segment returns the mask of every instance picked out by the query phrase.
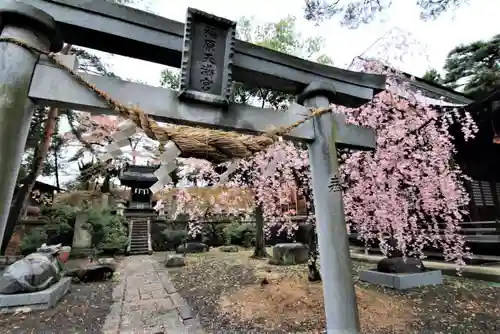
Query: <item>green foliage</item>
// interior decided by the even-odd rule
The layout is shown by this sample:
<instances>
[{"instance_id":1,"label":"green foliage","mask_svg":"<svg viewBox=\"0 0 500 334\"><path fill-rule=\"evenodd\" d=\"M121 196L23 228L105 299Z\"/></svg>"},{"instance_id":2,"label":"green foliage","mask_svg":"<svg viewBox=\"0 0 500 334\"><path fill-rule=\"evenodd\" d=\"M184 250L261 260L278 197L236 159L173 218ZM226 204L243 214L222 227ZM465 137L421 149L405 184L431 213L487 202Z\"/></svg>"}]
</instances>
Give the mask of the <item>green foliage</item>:
<instances>
[{"instance_id":1,"label":"green foliage","mask_svg":"<svg viewBox=\"0 0 500 334\"><path fill-rule=\"evenodd\" d=\"M75 208L68 206L54 206L42 210L42 216L49 222L45 226L30 230L24 237L21 242L21 250L24 254L28 254L36 250L42 243L55 244L71 245L73 240L74 228L77 212ZM112 214L108 211L94 210L89 210L85 213L88 214L87 222L85 226L92 235L92 246L99 252L106 254L114 254L124 252L128 243L128 237L125 225L125 218Z\"/></svg>"},{"instance_id":2,"label":"green foliage","mask_svg":"<svg viewBox=\"0 0 500 334\"><path fill-rule=\"evenodd\" d=\"M325 54L321 54L321 49L324 47L325 39L320 36L304 38L297 28L296 24L297 20L292 16L288 16L279 20L279 21L256 26L252 25L253 18L248 18L244 17L239 20L237 27L237 37L248 42L277 51L315 61L322 58L322 62L326 64L333 64L332 59Z\"/></svg>"},{"instance_id":3,"label":"green foliage","mask_svg":"<svg viewBox=\"0 0 500 334\"><path fill-rule=\"evenodd\" d=\"M185 229L177 230L172 230L168 223L164 224L157 222L151 226L153 226L152 231L152 240L153 250L160 251L175 250L180 245L186 242L193 241L197 241L202 242L210 246L222 246L225 242L224 229L227 224L221 223L208 223L203 226L200 234L196 237L192 238ZM155 233L153 232L162 229L160 233Z\"/></svg>"},{"instance_id":4,"label":"green foliage","mask_svg":"<svg viewBox=\"0 0 500 334\"><path fill-rule=\"evenodd\" d=\"M125 225L126 221L124 217L112 214L108 211L100 210L90 210L86 213L88 214L86 228L88 228L92 236L92 247L101 251L105 254L115 254L124 252L128 244L128 237Z\"/></svg>"},{"instance_id":5,"label":"green foliage","mask_svg":"<svg viewBox=\"0 0 500 334\"><path fill-rule=\"evenodd\" d=\"M297 28L296 23L296 18L292 16L288 16L276 22L259 25L252 25L253 18L241 18L238 23L237 28L237 37L245 41L274 50L306 59L325 64L333 64L332 59L325 54L321 54L321 50L324 46L325 41L321 36L304 38ZM290 102L296 99L294 95L271 91L271 90L259 87L247 87L236 82L233 94L234 101L238 103L249 104L260 104L259 107L271 107L277 110L282 110L286 108Z\"/></svg>"},{"instance_id":6,"label":"green foliage","mask_svg":"<svg viewBox=\"0 0 500 334\"><path fill-rule=\"evenodd\" d=\"M72 245L74 230L74 219L73 221L57 223L50 223L46 225L45 230L47 237L47 244L61 244L64 246L70 246Z\"/></svg>"},{"instance_id":7,"label":"green foliage","mask_svg":"<svg viewBox=\"0 0 500 334\"><path fill-rule=\"evenodd\" d=\"M67 205L56 205L58 204L47 207L43 207L41 210L41 216L45 219L54 224L64 224L73 225L76 218L77 211L74 207Z\"/></svg>"},{"instance_id":8,"label":"green foliage","mask_svg":"<svg viewBox=\"0 0 500 334\"><path fill-rule=\"evenodd\" d=\"M201 234L201 241L209 246L220 246L225 244L225 240L224 229L228 224L220 223L218 224L205 224L202 229Z\"/></svg>"},{"instance_id":9,"label":"green foliage","mask_svg":"<svg viewBox=\"0 0 500 334\"><path fill-rule=\"evenodd\" d=\"M21 252L25 255L29 254L33 252L44 243L51 245L60 244L64 246L71 246L73 238L73 230L76 217L76 212L73 207L62 205L56 205L49 207L43 207L40 214L47 223L46 225L30 230L25 234L21 241Z\"/></svg>"},{"instance_id":10,"label":"green foliage","mask_svg":"<svg viewBox=\"0 0 500 334\"><path fill-rule=\"evenodd\" d=\"M25 256L30 254L36 251L43 243L47 243L48 238L44 228L40 227L31 230L22 238L20 246L21 252Z\"/></svg>"},{"instance_id":11,"label":"green foliage","mask_svg":"<svg viewBox=\"0 0 500 334\"><path fill-rule=\"evenodd\" d=\"M180 83L179 82L180 78L180 74L177 70L177 72L167 69L165 69L161 72L160 77L160 86L168 88L174 90L178 90L179 88Z\"/></svg>"},{"instance_id":12,"label":"green foliage","mask_svg":"<svg viewBox=\"0 0 500 334\"><path fill-rule=\"evenodd\" d=\"M225 241L227 245L238 245L246 247L250 247L255 244L256 232L256 228L254 224L250 223L245 223L233 222L225 226L223 230L224 236Z\"/></svg>"},{"instance_id":13,"label":"green foliage","mask_svg":"<svg viewBox=\"0 0 500 334\"><path fill-rule=\"evenodd\" d=\"M188 241L189 239L188 231L186 230L171 230L166 229L162 233L164 236L167 250L174 250L180 245Z\"/></svg>"},{"instance_id":14,"label":"green foliage","mask_svg":"<svg viewBox=\"0 0 500 334\"><path fill-rule=\"evenodd\" d=\"M465 45L461 45L450 51L445 62L444 69L446 73L444 83L451 88L456 89L462 89L465 93L470 95L477 99L487 97L487 95L500 88L500 33L491 39L486 41L478 41Z\"/></svg>"},{"instance_id":15,"label":"green foliage","mask_svg":"<svg viewBox=\"0 0 500 334\"><path fill-rule=\"evenodd\" d=\"M440 74L439 73L436 69L428 69L422 78L423 79L430 82L437 84L443 84L443 79L442 79Z\"/></svg>"},{"instance_id":16,"label":"green foliage","mask_svg":"<svg viewBox=\"0 0 500 334\"><path fill-rule=\"evenodd\" d=\"M44 137L44 131L47 118L48 108L37 106L32 117L25 148L18 177L21 180L28 176L33 167L35 156L40 142ZM56 168L54 160L49 156L44 162L40 175L47 176L54 174ZM54 134L51 139L53 143L57 138L57 134Z\"/></svg>"},{"instance_id":17,"label":"green foliage","mask_svg":"<svg viewBox=\"0 0 500 334\"><path fill-rule=\"evenodd\" d=\"M151 223L151 242L153 251L159 252L160 251L168 251L165 236L163 233L168 227L169 224L165 221L158 221L158 220Z\"/></svg>"}]
</instances>

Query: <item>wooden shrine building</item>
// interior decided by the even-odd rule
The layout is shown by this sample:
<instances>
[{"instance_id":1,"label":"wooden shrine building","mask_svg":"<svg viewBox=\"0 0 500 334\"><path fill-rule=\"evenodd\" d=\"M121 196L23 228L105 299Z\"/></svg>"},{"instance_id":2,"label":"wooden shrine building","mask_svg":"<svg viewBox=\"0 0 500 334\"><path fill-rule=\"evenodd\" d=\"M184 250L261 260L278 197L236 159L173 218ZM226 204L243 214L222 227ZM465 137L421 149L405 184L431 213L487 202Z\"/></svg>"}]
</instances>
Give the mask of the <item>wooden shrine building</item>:
<instances>
[{"instance_id":1,"label":"wooden shrine building","mask_svg":"<svg viewBox=\"0 0 500 334\"><path fill-rule=\"evenodd\" d=\"M475 101L464 107L472 116L477 125L479 130L475 137L465 142L458 126L452 127L451 131L455 139L456 152L455 159L464 173L472 179L464 183L470 196L469 215L462 225L462 231L466 235L466 239L472 248L473 253L489 255L500 255L500 128L500 90L481 101Z\"/></svg>"},{"instance_id":2,"label":"wooden shrine building","mask_svg":"<svg viewBox=\"0 0 500 334\"><path fill-rule=\"evenodd\" d=\"M152 194L149 188L158 180L154 173L159 167L159 165L126 165L120 170L119 177L120 182L122 186L130 187L130 193L128 199L125 204L124 216L129 217L156 217L156 212L154 209L154 203Z\"/></svg>"}]
</instances>

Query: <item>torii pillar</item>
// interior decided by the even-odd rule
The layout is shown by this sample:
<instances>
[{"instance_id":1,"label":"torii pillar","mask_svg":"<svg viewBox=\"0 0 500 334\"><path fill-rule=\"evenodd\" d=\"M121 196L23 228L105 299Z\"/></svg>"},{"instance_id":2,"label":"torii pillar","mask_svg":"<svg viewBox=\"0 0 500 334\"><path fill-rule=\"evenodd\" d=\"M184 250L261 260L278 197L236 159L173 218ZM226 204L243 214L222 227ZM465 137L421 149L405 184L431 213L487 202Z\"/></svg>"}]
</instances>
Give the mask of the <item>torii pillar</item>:
<instances>
[{"instance_id":1,"label":"torii pillar","mask_svg":"<svg viewBox=\"0 0 500 334\"><path fill-rule=\"evenodd\" d=\"M38 61L39 55L33 53L20 46L10 43L0 43L0 244L3 241L6 225L15 187L35 105L28 97L29 90L35 66ZM51 16L36 8L17 1L2 2L0 9L0 36L14 38L40 49L55 52L60 51L63 45L62 41L57 38L55 22Z\"/></svg>"},{"instance_id":2,"label":"torii pillar","mask_svg":"<svg viewBox=\"0 0 500 334\"><path fill-rule=\"evenodd\" d=\"M320 271L322 276L327 330L327 334L360 334L360 326L356 298L353 281L347 230L344 213L342 194L339 183L329 190L329 182L333 180L339 182L339 166L337 154L335 133L344 129L346 124L337 124L338 119L330 113L313 118L315 140L309 144L309 156L311 169L314 203L320 260ZM312 82L298 97L298 102L309 108L326 108L334 101L336 92L334 86L326 82ZM373 147L374 138L366 138L366 148Z\"/></svg>"}]
</instances>

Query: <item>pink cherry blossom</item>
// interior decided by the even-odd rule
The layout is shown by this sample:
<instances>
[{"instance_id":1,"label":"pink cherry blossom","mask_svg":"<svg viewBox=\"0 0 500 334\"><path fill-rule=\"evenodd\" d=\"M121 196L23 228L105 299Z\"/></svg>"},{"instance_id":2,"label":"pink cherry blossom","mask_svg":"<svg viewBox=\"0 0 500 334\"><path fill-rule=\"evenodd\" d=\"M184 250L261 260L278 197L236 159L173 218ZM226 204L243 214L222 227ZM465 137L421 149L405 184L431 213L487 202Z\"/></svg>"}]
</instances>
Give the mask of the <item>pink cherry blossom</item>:
<instances>
[{"instance_id":1,"label":"pink cherry blossom","mask_svg":"<svg viewBox=\"0 0 500 334\"><path fill-rule=\"evenodd\" d=\"M473 138L478 129L469 113L457 109L444 113L422 101L400 74L394 71L389 71L378 62L366 62L363 69L368 72L383 73L388 76L386 90L377 95L372 101L359 108L334 107L334 112L344 114L347 122L375 129L377 136L377 149L372 152L341 150L340 158L341 162L340 172L344 193L345 217L349 229L356 231L359 239L367 243L374 240L379 241L382 252L387 253L389 236L395 238L399 249L407 256L423 257L423 248L436 247L442 250L446 261L453 261L460 267L468 254L459 224L464 218L469 197L463 186L464 175L453 159L455 150L449 130L451 126L460 126L465 140ZM293 233L298 224L290 218L298 214L294 208L295 197L304 198L306 202L305 220L314 224L314 210L307 148L287 141L279 141L266 150L248 159L240 160L238 168L224 185L220 193L209 200L210 204L186 190L180 190L177 199L177 211L189 214L191 233L196 234L200 232L200 221L216 214L251 215L255 205L262 205L267 229L278 224L281 229ZM206 184L218 187L219 175L208 162L189 159L191 164L198 172L189 180L196 186ZM245 189L253 194L254 202L242 206L234 189Z\"/></svg>"}]
</instances>

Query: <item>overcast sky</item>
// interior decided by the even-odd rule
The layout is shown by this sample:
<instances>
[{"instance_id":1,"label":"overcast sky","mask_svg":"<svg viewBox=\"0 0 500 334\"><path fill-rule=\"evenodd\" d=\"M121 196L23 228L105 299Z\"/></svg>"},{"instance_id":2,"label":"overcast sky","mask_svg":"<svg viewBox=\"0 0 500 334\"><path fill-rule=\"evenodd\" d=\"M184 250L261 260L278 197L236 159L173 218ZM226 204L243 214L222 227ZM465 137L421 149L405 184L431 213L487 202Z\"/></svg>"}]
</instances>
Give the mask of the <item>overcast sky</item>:
<instances>
[{"instance_id":1,"label":"overcast sky","mask_svg":"<svg viewBox=\"0 0 500 334\"><path fill-rule=\"evenodd\" d=\"M437 21L426 22L419 20L419 8L413 4L417 0L398 0L377 22L352 30L340 27L335 18L317 27L303 19L303 0L253 0L249 1L203 0L171 1L159 0L146 0L150 9L157 14L181 22L185 21L187 7L191 7L212 13L229 19L236 20L243 16L255 18L255 23L274 22L289 15L295 16L300 30L305 37L320 35L326 39L326 48L324 52L334 60L337 67L346 67L355 56L362 54L375 42L390 31L404 32L410 36L411 52L416 55L396 64L403 71L420 76L430 67L441 69L447 54L451 49L461 43L465 43L481 39L487 39L500 32L500 1L490 0L470 0L470 4L464 6L456 11L443 16ZM143 80L151 84L157 85L161 66L122 57L114 57L109 62L119 75ZM380 47L380 42L367 53L380 56L381 51L386 51L387 39L384 39L384 47ZM396 41L391 49L393 58L401 54L396 49Z\"/></svg>"},{"instance_id":2,"label":"overcast sky","mask_svg":"<svg viewBox=\"0 0 500 334\"><path fill-rule=\"evenodd\" d=\"M322 51L333 59L335 66L345 68L355 56L362 55L377 57L383 57L401 70L420 77L429 68L442 69L447 53L457 45L481 39L488 39L500 32L500 0L470 0L470 4L466 5L452 13L445 14L436 21L424 22L419 19L419 8L414 5L417 0L397 0L391 9L387 11L377 21L354 30L341 27L335 18L318 27L303 19L303 0L261 0L241 1L215 0L209 1L201 0L168 1L162 0L146 0L147 8L156 14L175 20L184 22L188 6L236 21L242 16L253 17L255 24L277 21L289 15L296 16L298 29L304 37L321 35L326 41L326 48ZM119 56L113 56L97 52L115 73L124 78L140 80L151 85L159 85L159 74L164 66ZM62 177L64 183L72 177L68 175ZM53 183L53 178L41 178L45 181ZM68 169L77 172L76 165Z\"/></svg>"}]
</instances>

